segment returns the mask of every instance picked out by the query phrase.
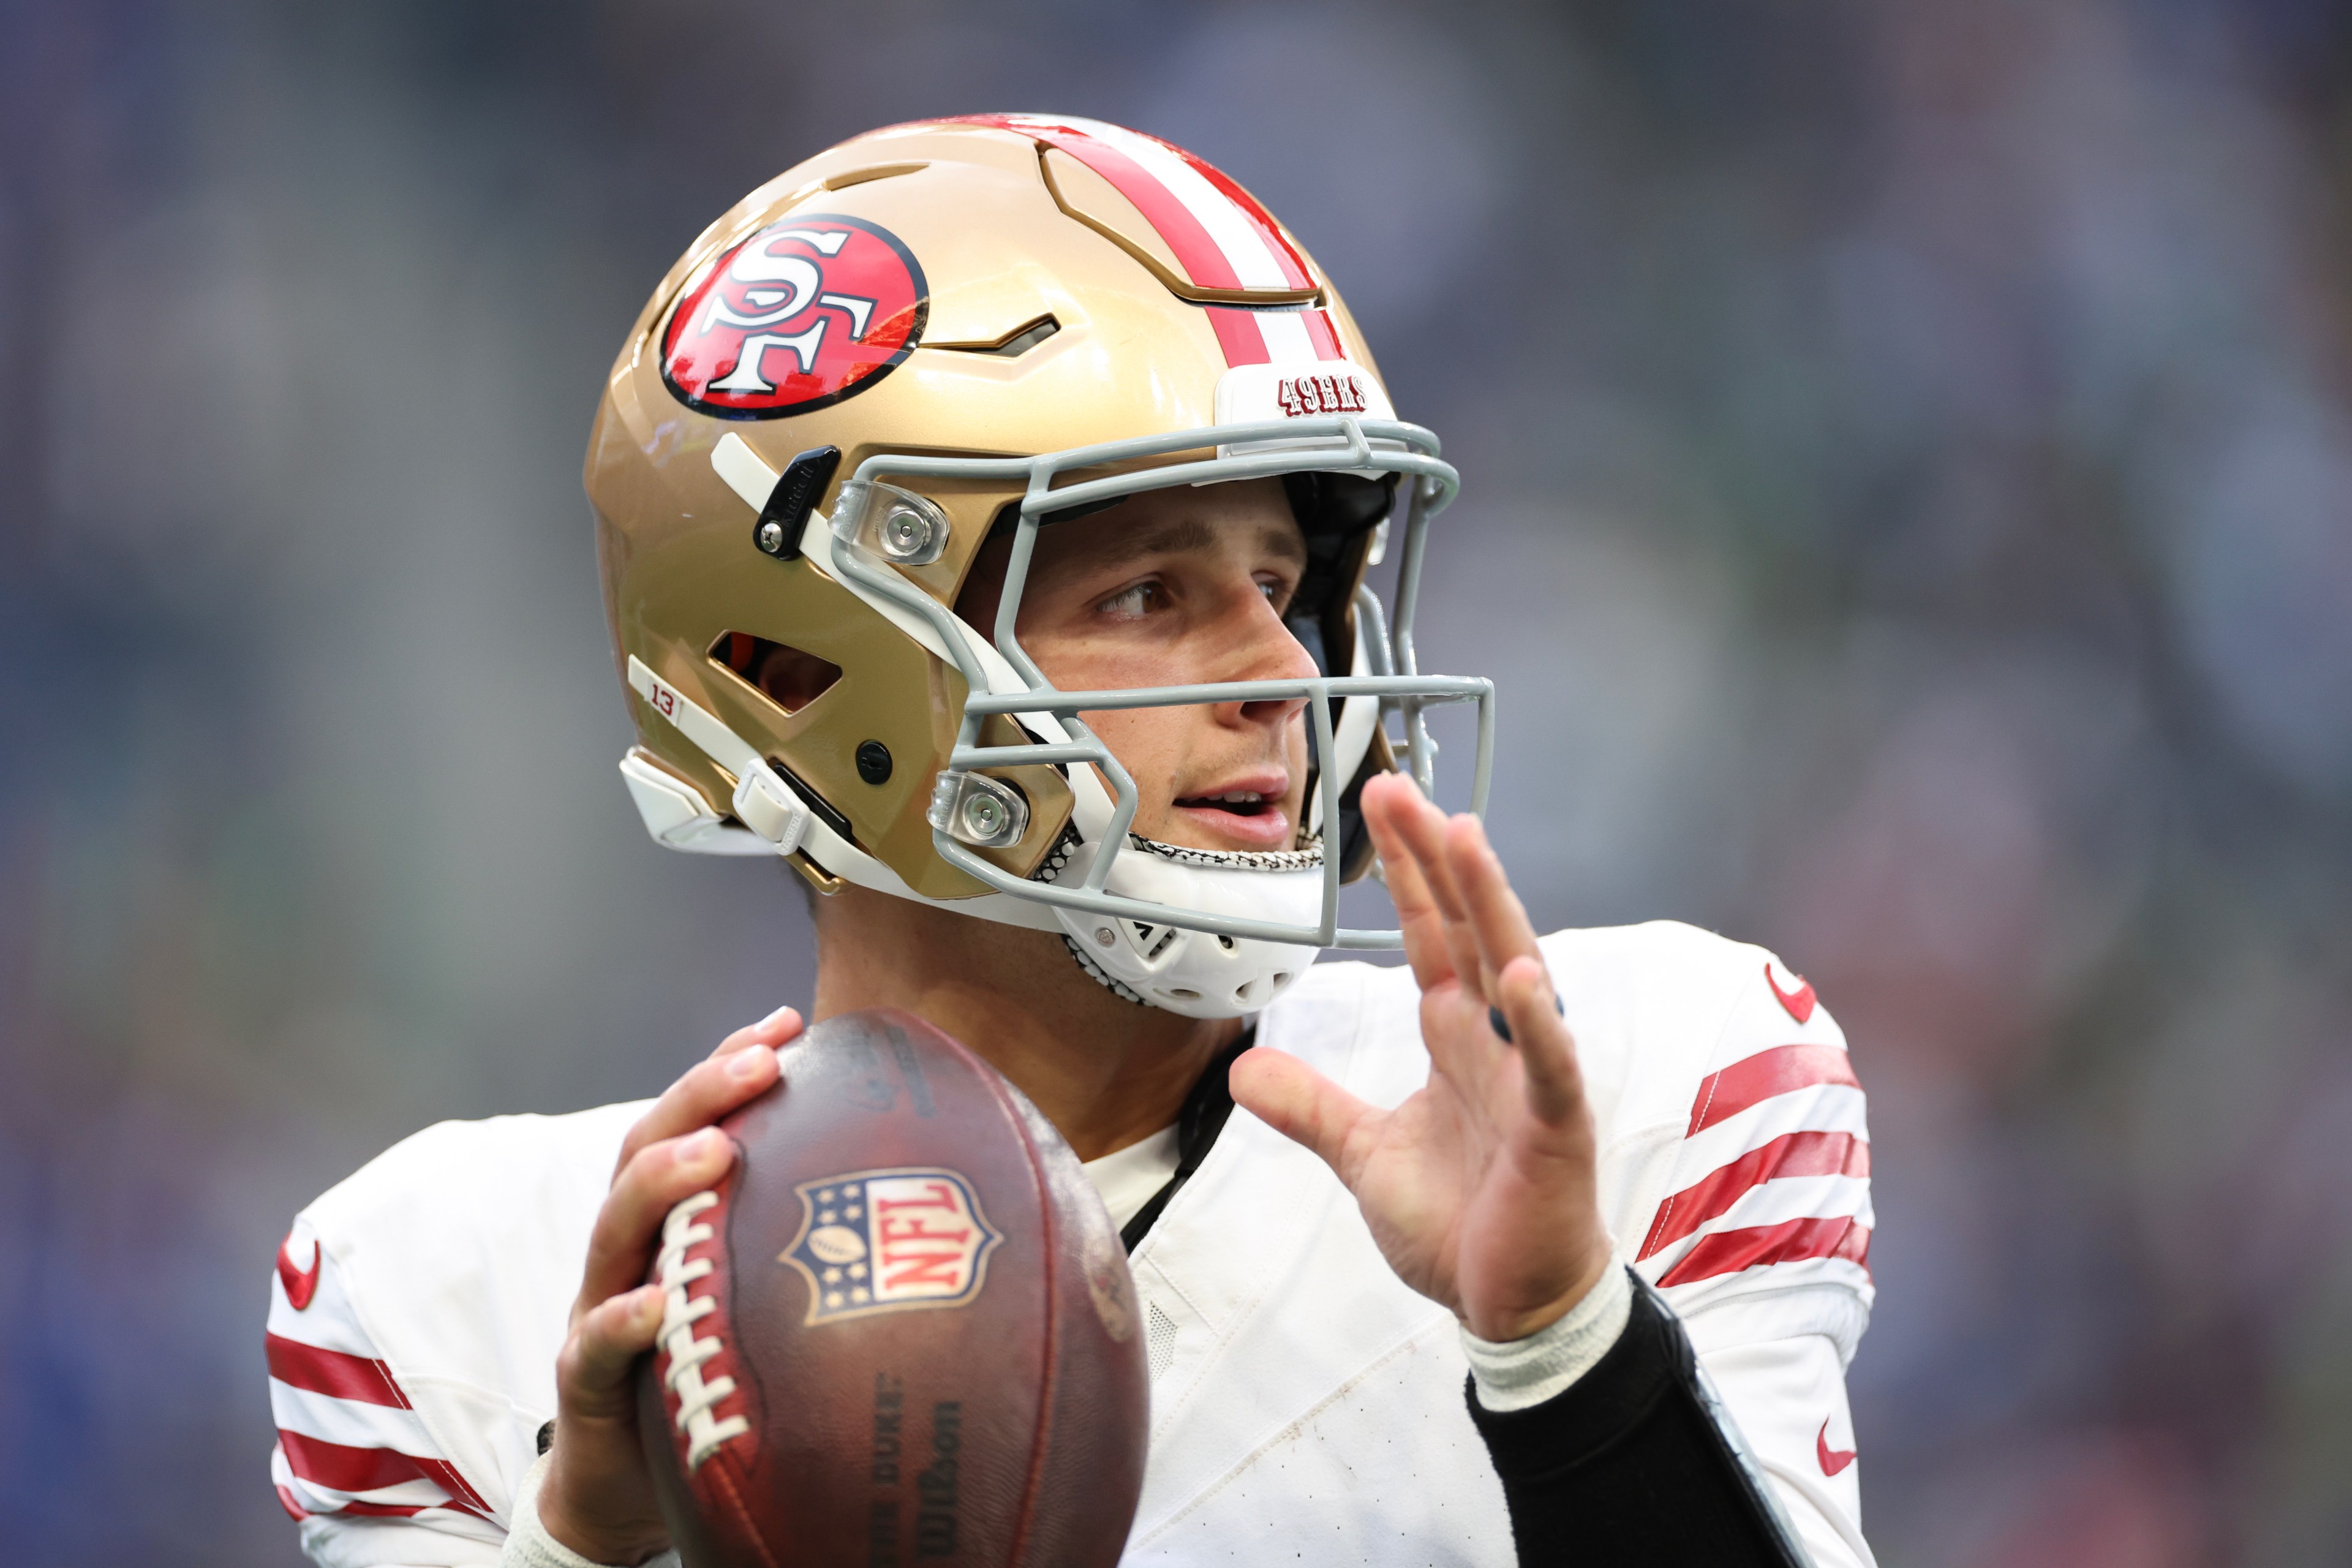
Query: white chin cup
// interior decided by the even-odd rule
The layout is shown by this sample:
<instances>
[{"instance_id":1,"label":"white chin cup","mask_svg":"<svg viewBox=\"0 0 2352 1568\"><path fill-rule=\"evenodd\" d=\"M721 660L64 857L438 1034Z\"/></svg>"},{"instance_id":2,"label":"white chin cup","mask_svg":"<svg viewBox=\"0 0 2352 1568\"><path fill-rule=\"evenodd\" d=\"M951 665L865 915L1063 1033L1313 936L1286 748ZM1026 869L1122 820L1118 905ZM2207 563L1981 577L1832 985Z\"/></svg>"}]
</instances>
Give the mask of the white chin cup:
<instances>
[{"instance_id":1,"label":"white chin cup","mask_svg":"<svg viewBox=\"0 0 2352 1568\"><path fill-rule=\"evenodd\" d=\"M1226 937L1055 906L1053 912L1069 938L1090 963L1148 1004L1188 1017L1225 1019L1261 1010L1313 963L1320 951L1313 946ZM1168 905L1176 910L1312 927L1319 920L1324 879L1319 851L1255 857L1188 851L1132 839L1112 865L1105 889L1116 895ZM1055 880L1074 881L1085 876L1095 851L1091 845L1078 848ZM1277 862L1281 868L1246 863L1254 859Z\"/></svg>"}]
</instances>

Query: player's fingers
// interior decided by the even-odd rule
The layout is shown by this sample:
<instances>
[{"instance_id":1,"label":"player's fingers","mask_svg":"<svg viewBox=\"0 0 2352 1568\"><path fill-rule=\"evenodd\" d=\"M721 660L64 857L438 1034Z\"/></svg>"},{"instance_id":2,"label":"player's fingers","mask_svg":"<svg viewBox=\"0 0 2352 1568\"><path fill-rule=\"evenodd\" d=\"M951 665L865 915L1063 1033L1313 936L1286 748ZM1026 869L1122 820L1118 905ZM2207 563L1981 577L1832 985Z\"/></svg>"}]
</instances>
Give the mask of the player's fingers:
<instances>
[{"instance_id":1,"label":"player's fingers","mask_svg":"<svg viewBox=\"0 0 2352 1568\"><path fill-rule=\"evenodd\" d=\"M1230 1070L1229 1083L1236 1103L1320 1157L1351 1188L1355 1163L1349 1152L1350 1137L1377 1110L1297 1058L1268 1047L1255 1047L1240 1055Z\"/></svg>"},{"instance_id":2,"label":"player's fingers","mask_svg":"<svg viewBox=\"0 0 2352 1568\"><path fill-rule=\"evenodd\" d=\"M718 1128L705 1128L688 1136L648 1145L628 1162L610 1189L592 1230L580 1300L592 1305L635 1286L643 1280L661 1223L677 1201L714 1185L736 1158L734 1142Z\"/></svg>"},{"instance_id":3,"label":"player's fingers","mask_svg":"<svg viewBox=\"0 0 2352 1568\"><path fill-rule=\"evenodd\" d=\"M1444 831L1445 859L1464 906L1465 924L1476 946L1483 972L1492 980L1514 957L1540 957L1534 930L1477 818L1465 814L1448 822Z\"/></svg>"},{"instance_id":4,"label":"player's fingers","mask_svg":"<svg viewBox=\"0 0 2352 1568\"><path fill-rule=\"evenodd\" d=\"M802 1031L803 1016L796 1008L785 1005L756 1023L740 1028L728 1035L710 1054L714 1058L726 1056L752 1045L764 1045L772 1049L780 1048Z\"/></svg>"},{"instance_id":5,"label":"player's fingers","mask_svg":"<svg viewBox=\"0 0 2352 1568\"><path fill-rule=\"evenodd\" d=\"M1523 1063L1528 1109L1540 1122L1552 1129L1575 1129L1584 1099L1580 1072L1575 1058L1572 1037L1559 1009L1557 995L1539 957L1520 954L1507 962L1496 975L1497 1005L1509 1024L1512 1043Z\"/></svg>"},{"instance_id":6,"label":"player's fingers","mask_svg":"<svg viewBox=\"0 0 2352 1568\"><path fill-rule=\"evenodd\" d=\"M656 1142L686 1134L717 1121L776 1081L780 1069L773 1048L744 1048L704 1059L680 1077L625 1135L616 1163L616 1176L644 1150Z\"/></svg>"},{"instance_id":7,"label":"player's fingers","mask_svg":"<svg viewBox=\"0 0 2352 1568\"><path fill-rule=\"evenodd\" d=\"M1360 796L1363 816L1383 866L1386 886L1398 914L1405 952L1418 984L1425 991L1453 975L1441 914L1417 861L1405 844L1399 825L1400 813L1419 804L1418 791L1407 774L1383 774L1368 781Z\"/></svg>"},{"instance_id":8,"label":"player's fingers","mask_svg":"<svg viewBox=\"0 0 2352 1568\"><path fill-rule=\"evenodd\" d=\"M1408 810L1401 810L1396 817L1399 834L1415 863L1440 913L1439 925L1453 973L1466 989L1485 996L1488 976L1482 967L1476 942L1468 925L1467 913L1445 852L1446 814L1421 796L1416 787Z\"/></svg>"},{"instance_id":9,"label":"player's fingers","mask_svg":"<svg viewBox=\"0 0 2352 1568\"><path fill-rule=\"evenodd\" d=\"M646 1285L603 1300L583 1315L559 1358L557 1369L560 1402L566 1414L583 1416L626 1416L632 1405L631 1374L635 1358L652 1347L664 1312L664 1294L658 1286Z\"/></svg>"}]
</instances>

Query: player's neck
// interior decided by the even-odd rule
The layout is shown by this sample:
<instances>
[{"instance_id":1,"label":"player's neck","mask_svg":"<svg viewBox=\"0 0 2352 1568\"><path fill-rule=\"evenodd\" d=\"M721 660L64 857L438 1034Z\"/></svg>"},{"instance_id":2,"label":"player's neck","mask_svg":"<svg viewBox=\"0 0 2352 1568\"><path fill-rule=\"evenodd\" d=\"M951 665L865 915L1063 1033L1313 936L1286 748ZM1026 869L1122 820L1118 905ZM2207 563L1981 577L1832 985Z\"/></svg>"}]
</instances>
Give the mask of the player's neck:
<instances>
[{"instance_id":1,"label":"player's neck","mask_svg":"<svg viewBox=\"0 0 2352 1568\"><path fill-rule=\"evenodd\" d=\"M1056 934L989 922L851 886L817 903L818 971L812 1021L867 1007L890 1006L916 1014L970 1047L1021 1089L1069 1141L1081 1159L1094 1160L1171 1125L1202 1069L1241 1032L1240 1020L1199 1021L1124 1001L1082 972Z\"/></svg>"}]
</instances>

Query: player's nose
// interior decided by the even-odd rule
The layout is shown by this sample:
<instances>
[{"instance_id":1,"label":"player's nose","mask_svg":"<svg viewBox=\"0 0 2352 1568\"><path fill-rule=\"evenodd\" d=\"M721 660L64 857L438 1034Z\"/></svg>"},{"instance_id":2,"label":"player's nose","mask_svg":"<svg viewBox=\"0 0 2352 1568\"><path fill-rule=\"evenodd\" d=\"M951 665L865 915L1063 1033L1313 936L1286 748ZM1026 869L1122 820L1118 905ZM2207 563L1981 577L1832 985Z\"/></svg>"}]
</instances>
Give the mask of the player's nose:
<instances>
[{"instance_id":1,"label":"player's nose","mask_svg":"<svg viewBox=\"0 0 2352 1568\"><path fill-rule=\"evenodd\" d=\"M1233 626L1227 629L1227 670L1216 678L1224 680L1267 680L1311 678L1320 673L1311 655L1286 624L1271 600L1253 583ZM1308 698L1303 693L1231 705L1240 721L1276 727L1285 725L1303 709Z\"/></svg>"}]
</instances>

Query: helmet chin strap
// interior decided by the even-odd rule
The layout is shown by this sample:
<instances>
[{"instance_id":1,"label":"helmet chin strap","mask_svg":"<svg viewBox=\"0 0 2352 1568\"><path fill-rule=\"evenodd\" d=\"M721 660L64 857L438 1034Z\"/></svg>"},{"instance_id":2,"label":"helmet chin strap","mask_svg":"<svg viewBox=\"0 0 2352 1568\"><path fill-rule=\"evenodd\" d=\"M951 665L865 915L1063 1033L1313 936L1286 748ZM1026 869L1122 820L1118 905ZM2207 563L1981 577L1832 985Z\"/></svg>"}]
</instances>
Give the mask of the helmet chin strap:
<instances>
[{"instance_id":1,"label":"helmet chin strap","mask_svg":"<svg viewBox=\"0 0 2352 1568\"><path fill-rule=\"evenodd\" d=\"M1084 971L1125 998L1198 1019L1234 1017L1258 1011L1291 984L1320 953L1315 947L1225 936L1177 925L1056 907L1053 910L1075 958ZM1307 923L1319 907L1323 882L1323 846L1318 838L1301 850L1272 852L1213 851L1171 845L1129 834L1105 882L1108 892L1178 910L1211 914L1242 914ZM1037 876L1039 880L1082 879L1101 846L1073 837L1058 847Z\"/></svg>"}]
</instances>

